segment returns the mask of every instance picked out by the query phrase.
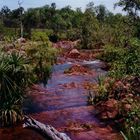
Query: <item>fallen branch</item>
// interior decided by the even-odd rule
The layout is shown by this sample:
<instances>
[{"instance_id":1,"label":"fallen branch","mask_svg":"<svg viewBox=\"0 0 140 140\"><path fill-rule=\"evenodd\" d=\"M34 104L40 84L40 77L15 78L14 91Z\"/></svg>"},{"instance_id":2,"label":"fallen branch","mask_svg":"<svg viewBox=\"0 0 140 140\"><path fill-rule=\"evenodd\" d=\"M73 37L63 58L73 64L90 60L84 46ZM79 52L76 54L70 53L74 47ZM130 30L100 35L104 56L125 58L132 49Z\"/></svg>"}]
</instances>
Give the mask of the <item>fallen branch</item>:
<instances>
[{"instance_id":1,"label":"fallen branch","mask_svg":"<svg viewBox=\"0 0 140 140\"><path fill-rule=\"evenodd\" d=\"M30 128L35 130L40 133L48 139L49 138L51 140L71 140L65 133L61 133L56 130L56 129L49 125L44 125L46 124L41 123L34 119L30 117L25 116L25 123L23 124L23 128Z\"/></svg>"}]
</instances>

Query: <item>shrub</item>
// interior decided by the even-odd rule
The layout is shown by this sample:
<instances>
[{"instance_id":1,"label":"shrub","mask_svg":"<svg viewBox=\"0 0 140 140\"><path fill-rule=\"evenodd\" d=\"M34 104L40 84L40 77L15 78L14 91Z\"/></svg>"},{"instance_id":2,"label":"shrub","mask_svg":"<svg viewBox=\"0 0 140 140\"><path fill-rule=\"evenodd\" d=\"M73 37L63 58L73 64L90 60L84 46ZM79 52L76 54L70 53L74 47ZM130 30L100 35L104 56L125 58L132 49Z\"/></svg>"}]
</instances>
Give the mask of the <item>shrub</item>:
<instances>
[{"instance_id":1,"label":"shrub","mask_svg":"<svg viewBox=\"0 0 140 140\"><path fill-rule=\"evenodd\" d=\"M8 101L7 101L1 106L0 115L1 125L4 126L10 126L14 124L15 124L23 119L23 114L22 109L21 102L20 100L16 100L15 102L10 100Z\"/></svg>"},{"instance_id":2,"label":"shrub","mask_svg":"<svg viewBox=\"0 0 140 140\"><path fill-rule=\"evenodd\" d=\"M112 45L106 45L105 49L103 53L100 58L105 61L108 62L111 67L110 72L110 76L115 77L113 78L118 78L118 79L126 76L127 75L134 75L132 76L140 75L140 40L136 39L137 38L132 38L130 41L129 45L126 48L122 47L116 47Z\"/></svg>"},{"instance_id":3,"label":"shrub","mask_svg":"<svg viewBox=\"0 0 140 140\"><path fill-rule=\"evenodd\" d=\"M48 41L49 39L48 40L48 36L47 32L40 31L34 30L33 30L31 34L31 39L34 41Z\"/></svg>"},{"instance_id":4,"label":"shrub","mask_svg":"<svg viewBox=\"0 0 140 140\"><path fill-rule=\"evenodd\" d=\"M124 109L124 106L121 106L121 111L124 111L120 113L122 114L120 115L126 115L124 116L125 118L125 123L122 125L125 125L121 127L122 129L121 133L125 140L139 140L140 138L140 109L139 111L140 105L138 100L135 100L131 98L132 99L127 99L127 101L124 101L130 106L128 111L126 113L126 108L125 110L126 106Z\"/></svg>"},{"instance_id":5,"label":"shrub","mask_svg":"<svg viewBox=\"0 0 140 140\"><path fill-rule=\"evenodd\" d=\"M28 46L26 46L26 49L27 57L31 58L30 59L30 63L34 76L34 78L32 79L39 81L43 81L48 79L51 72L51 65L55 63L56 59L57 51L57 49L53 48L50 42L48 41L44 41L46 42L39 41L41 42L33 42Z\"/></svg>"},{"instance_id":6,"label":"shrub","mask_svg":"<svg viewBox=\"0 0 140 140\"><path fill-rule=\"evenodd\" d=\"M22 119L22 101L24 94L24 90L28 84L29 82L29 77L28 64L26 60L20 53L16 52L13 52L9 54L1 53L0 58L0 94L1 92L0 99L0 120L2 124L1 125L5 126L14 124L18 121Z\"/></svg>"},{"instance_id":7,"label":"shrub","mask_svg":"<svg viewBox=\"0 0 140 140\"><path fill-rule=\"evenodd\" d=\"M69 31L68 29L66 33L68 34L66 35L68 40L74 41L80 39L81 37L81 30L75 29L70 29Z\"/></svg>"},{"instance_id":8,"label":"shrub","mask_svg":"<svg viewBox=\"0 0 140 140\"><path fill-rule=\"evenodd\" d=\"M116 47L113 45L109 45L111 44L107 45L104 47L104 51L101 57L101 59L107 62L111 63L115 61L119 61L119 60L123 59L123 57L125 53L125 49L120 47Z\"/></svg>"}]
</instances>

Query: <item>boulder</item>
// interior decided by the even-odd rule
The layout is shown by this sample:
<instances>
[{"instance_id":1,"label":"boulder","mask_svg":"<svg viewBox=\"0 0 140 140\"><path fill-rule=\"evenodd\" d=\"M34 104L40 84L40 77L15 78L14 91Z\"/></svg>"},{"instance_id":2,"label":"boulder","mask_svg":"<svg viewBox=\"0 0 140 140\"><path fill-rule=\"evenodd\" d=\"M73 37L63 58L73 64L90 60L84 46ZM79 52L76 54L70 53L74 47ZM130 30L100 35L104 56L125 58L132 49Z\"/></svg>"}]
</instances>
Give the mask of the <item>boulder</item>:
<instances>
[{"instance_id":1,"label":"boulder","mask_svg":"<svg viewBox=\"0 0 140 140\"><path fill-rule=\"evenodd\" d=\"M77 49L73 49L69 52L68 56L72 58L79 58L77 57L81 54L80 53Z\"/></svg>"},{"instance_id":2,"label":"boulder","mask_svg":"<svg viewBox=\"0 0 140 140\"><path fill-rule=\"evenodd\" d=\"M91 70L86 67L76 64L74 65L64 72L66 74L85 74L89 72L91 72L89 71Z\"/></svg>"},{"instance_id":3,"label":"boulder","mask_svg":"<svg viewBox=\"0 0 140 140\"><path fill-rule=\"evenodd\" d=\"M100 110L100 113L98 114L100 118L100 119L105 120L111 119L115 119L119 113L118 101L114 99L110 99L104 103L100 104L100 108L99 106Z\"/></svg>"}]
</instances>

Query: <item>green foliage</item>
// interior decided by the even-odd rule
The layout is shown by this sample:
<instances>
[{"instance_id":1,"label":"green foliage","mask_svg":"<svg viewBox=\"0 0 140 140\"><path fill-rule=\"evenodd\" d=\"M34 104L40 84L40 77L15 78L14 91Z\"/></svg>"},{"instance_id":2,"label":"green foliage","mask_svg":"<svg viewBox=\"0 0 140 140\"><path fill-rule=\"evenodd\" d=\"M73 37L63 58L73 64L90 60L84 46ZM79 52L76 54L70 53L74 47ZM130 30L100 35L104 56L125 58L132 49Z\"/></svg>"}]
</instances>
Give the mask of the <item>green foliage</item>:
<instances>
[{"instance_id":1,"label":"green foliage","mask_svg":"<svg viewBox=\"0 0 140 140\"><path fill-rule=\"evenodd\" d=\"M125 122L124 127L121 132L122 136L123 134L124 139L129 140L139 140L140 138L140 123L139 125L140 121L140 108L139 110L140 105L138 100L130 99L126 101L128 102L127 103L131 104L131 110L127 111L129 112L124 111L122 114L124 115L125 113ZM121 109L123 112L123 107Z\"/></svg>"},{"instance_id":2,"label":"green foliage","mask_svg":"<svg viewBox=\"0 0 140 140\"><path fill-rule=\"evenodd\" d=\"M18 37L19 31L18 27L17 29L4 27L2 24L2 26L0 25L1 26L0 29L0 36L2 41L5 41L10 42L14 40Z\"/></svg>"},{"instance_id":3,"label":"green foliage","mask_svg":"<svg viewBox=\"0 0 140 140\"><path fill-rule=\"evenodd\" d=\"M49 77L51 70L51 65L55 63L57 53L57 49L53 48L50 42L48 41L44 42L40 41L42 42L33 42L28 46L26 46L26 49L27 55L30 59L30 62L32 70L36 76L34 77L39 77L36 79L39 79L41 81L46 79L46 81Z\"/></svg>"},{"instance_id":4,"label":"green foliage","mask_svg":"<svg viewBox=\"0 0 140 140\"><path fill-rule=\"evenodd\" d=\"M24 52L22 51L17 51L21 49L19 45L20 44L15 44L13 51L12 49L7 52L5 52L1 51L0 56L0 122L2 126L9 126L13 125L19 121L21 121L23 117L22 107L24 96L24 92L27 86L32 82L41 81L45 83L48 79L51 73L51 65L55 62L57 51L56 49L52 47L50 42L47 40L43 41L33 42L27 43L22 46L24 48Z\"/></svg>"},{"instance_id":5,"label":"green foliage","mask_svg":"<svg viewBox=\"0 0 140 140\"><path fill-rule=\"evenodd\" d=\"M67 31L66 38L67 39L74 41L79 39L80 37L81 39L81 30L75 29L71 29Z\"/></svg>"},{"instance_id":6,"label":"green foliage","mask_svg":"<svg viewBox=\"0 0 140 140\"><path fill-rule=\"evenodd\" d=\"M98 81L99 83L96 92L96 96L94 96L92 92L89 92L89 103L92 104L103 100L104 102L110 98L113 98L117 100L121 99L122 91L128 94L129 91L123 89L124 84L114 85L114 79L117 80L127 76L133 76L140 77L140 37L139 33L140 29L139 18L140 3L139 0L121 0L116 4L122 7L124 11L127 11L128 15L116 14L110 12L102 5L95 7L92 2L87 5L85 12L82 12L81 9L72 10L70 6L67 6L61 9L57 9L55 3L37 8L31 8L26 11L23 16L23 20L24 30L27 37L31 38L33 42L25 44L25 52L26 56L31 61L26 61L25 57L15 52L9 54L1 53L0 58L0 120L4 123L1 125L10 125L22 119L22 101L24 88L28 85L30 72L34 75L31 77L33 81L47 81L51 72L51 65L56 61L57 50L53 48L49 40L56 43L59 39L66 40L80 40L80 47L86 49L103 48L104 50L101 59L107 62L110 67L109 76L113 77L106 81L106 79L100 77ZM2 7L0 14L0 36L2 40L6 40L8 42L17 38L19 34L20 18L20 11L24 9L17 9L11 10L7 7ZM125 138L131 139L139 134L139 127L133 125L133 115L138 113L134 108L127 116L128 122L132 122L126 129L129 134L125 136L122 131L122 133Z\"/></svg>"},{"instance_id":7,"label":"green foliage","mask_svg":"<svg viewBox=\"0 0 140 140\"><path fill-rule=\"evenodd\" d=\"M139 140L140 138L140 126L139 125L135 127L130 127L128 131L128 128L126 133L125 131L125 133L121 131L122 137L123 135L124 140Z\"/></svg>"},{"instance_id":8,"label":"green foliage","mask_svg":"<svg viewBox=\"0 0 140 140\"><path fill-rule=\"evenodd\" d=\"M102 76L98 78L98 83L99 85L98 90L99 94L103 101L105 99L106 101L107 94L107 90L104 83L105 77L102 77Z\"/></svg>"},{"instance_id":9,"label":"green foliage","mask_svg":"<svg viewBox=\"0 0 140 140\"><path fill-rule=\"evenodd\" d=\"M20 122L23 118L23 115L21 103L17 100L18 101L13 102L15 101L6 101L3 105L0 110L0 119L2 123L0 124L3 126L10 126L18 122L19 120Z\"/></svg>"},{"instance_id":10,"label":"green foliage","mask_svg":"<svg viewBox=\"0 0 140 140\"><path fill-rule=\"evenodd\" d=\"M87 8L84 14L84 15L82 23L82 32L81 37L82 35L81 40L81 42L82 48L87 49L95 48L94 47L96 41L96 37L97 31L99 29L98 22L98 21L95 16L92 10L91 12L90 9L94 8L92 7L88 7L90 8Z\"/></svg>"},{"instance_id":11,"label":"green foliage","mask_svg":"<svg viewBox=\"0 0 140 140\"><path fill-rule=\"evenodd\" d=\"M48 40L48 36L47 32L40 31L34 30L33 30L31 35L31 39L34 41L43 41L47 42Z\"/></svg>"},{"instance_id":12,"label":"green foliage","mask_svg":"<svg viewBox=\"0 0 140 140\"><path fill-rule=\"evenodd\" d=\"M99 21L100 22L105 22L108 12L109 12L104 5L100 5L96 7L95 7L97 18Z\"/></svg>"},{"instance_id":13,"label":"green foliage","mask_svg":"<svg viewBox=\"0 0 140 140\"><path fill-rule=\"evenodd\" d=\"M25 89L29 82L29 77L28 64L25 58L18 52L11 52L10 54L2 53L1 52L0 59L0 94L1 92L0 99L0 120L2 123L1 125L5 126L14 124L18 121L22 119L22 101L24 94L24 87Z\"/></svg>"},{"instance_id":14,"label":"green foliage","mask_svg":"<svg viewBox=\"0 0 140 140\"><path fill-rule=\"evenodd\" d=\"M101 101L107 101L109 97L109 89L110 91L113 86L114 80L110 79L108 82L108 85L106 85L106 81L107 82L104 76L99 76L98 79L98 84L96 88L97 89L94 89L96 94L95 95L93 102L95 104Z\"/></svg>"},{"instance_id":15,"label":"green foliage","mask_svg":"<svg viewBox=\"0 0 140 140\"><path fill-rule=\"evenodd\" d=\"M134 139L135 140L139 140L140 136L140 110L139 95L135 94L138 92L134 90L133 89L133 82L136 82L137 84L137 81L135 81L135 78L131 81L127 76L127 78L115 81L117 79L113 79L108 77L109 78L104 79L104 81L102 77L99 81L99 83L97 86L97 90L94 90L94 94L95 94L94 100L92 100L92 103L96 104L99 103L99 105L110 99L118 100L117 101L119 106L118 117L117 119L116 117L116 123L118 118L118 123L119 129L121 132L121 133L125 140L130 140ZM121 119L121 124L120 122ZM126 79L128 78L128 80ZM139 87L138 85L137 87Z\"/></svg>"},{"instance_id":16,"label":"green foliage","mask_svg":"<svg viewBox=\"0 0 140 140\"><path fill-rule=\"evenodd\" d=\"M115 47L112 45L108 45L104 48L105 50L101 57L103 60L109 63L111 67L110 71L110 75L116 78L120 78L125 76L127 75L131 75L135 76L140 74L140 41L138 39L134 38L133 38L129 40L131 41L130 42L127 47Z\"/></svg>"},{"instance_id":17,"label":"green foliage","mask_svg":"<svg viewBox=\"0 0 140 140\"><path fill-rule=\"evenodd\" d=\"M94 103L94 95L93 91L89 90L88 100L88 104L91 105L95 104Z\"/></svg>"},{"instance_id":18,"label":"green foliage","mask_svg":"<svg viewBox=\"0 0 140 140\"><path fill-rule=\"evenodd\" d=\"M105 60L104 61L112 63L113 62L123 58L123 57L125 53L125 49L120 47L115 47L112 45L107 45L104 47L104 51L102 57L101 55L101 59Z\"/></svg>"},{"instance_id":19,"label":"green foliage","mask_svg":"<svg viewBox=\"0 0 140 140\"><path fill-rule=\"evenodd\" d=\"M134 38L130 40L130 46L127 51L126 56L124 61L126 65L127 73L130 74L136 75L139 76L140 74L140 40L136 38Z\"/></svg>"},{"instance_id":20,"label":"green foliage","mask_svg":"<svg viewBox=\"0 0 140 140\"><path fill-rule=\"evenodd\" d=\"M138 0L132 0L134 1L130 0L120 0L117 4L116 2L116 6L119 6L123 7L123 10L129 12L127 13L131 16L135 16L133 17L139 16L137 15L139 10L140 10L140 1Z\"/></svg>"}]
</instances>

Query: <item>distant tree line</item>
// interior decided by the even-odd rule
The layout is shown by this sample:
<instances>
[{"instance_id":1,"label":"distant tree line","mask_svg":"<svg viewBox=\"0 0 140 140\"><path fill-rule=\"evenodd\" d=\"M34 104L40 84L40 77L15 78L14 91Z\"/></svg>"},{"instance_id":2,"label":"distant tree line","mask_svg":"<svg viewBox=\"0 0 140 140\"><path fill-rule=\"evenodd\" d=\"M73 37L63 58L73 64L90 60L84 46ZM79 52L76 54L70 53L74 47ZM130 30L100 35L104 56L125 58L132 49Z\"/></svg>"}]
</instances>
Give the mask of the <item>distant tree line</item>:
<instances>
[{"instance_id":1,"label":"distant tree line","mask_svg":"<svg viewBox=\"0 0 140 140\"><path fill-rule=\"evenodd\" d=\"M115 44L117 44L119 36L127 36L125 40L127 44L128 36L134 35L140 37L139 11L140 9L140 2L136 0L135 1L127 0L118 0L118 3L115 4L115 6L121 6L123 10L127 12L127 15L118 14L114 14L108 10L104 5L95 6L93 2L88 3L84 12L79 7L74 10L69 6L59 9L58 10L55 3L37 8L30 8L26 10L22 7L12 10L5 6L0 10L0 30L2 29L1 26L12 28L20 28L20 21L21 19L24 27L24 32L30 39L31 35L31 29L51 29L54 35L61 36L65 36L66 39L74 40L79 39L83 42L83 46L87 48L101 44L105 44L107 42L112 42L116 41ZM19 16L22 12L22 18ZM135 27L135 33L132 33Z\"/></svg>"}]
</instances>

